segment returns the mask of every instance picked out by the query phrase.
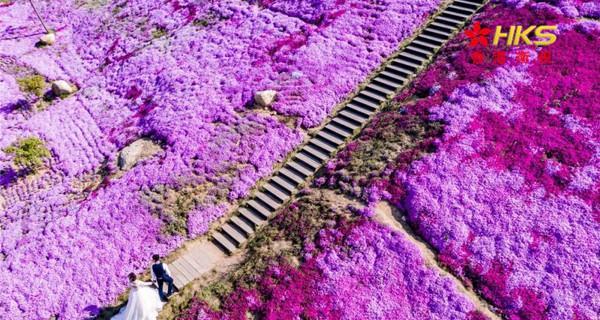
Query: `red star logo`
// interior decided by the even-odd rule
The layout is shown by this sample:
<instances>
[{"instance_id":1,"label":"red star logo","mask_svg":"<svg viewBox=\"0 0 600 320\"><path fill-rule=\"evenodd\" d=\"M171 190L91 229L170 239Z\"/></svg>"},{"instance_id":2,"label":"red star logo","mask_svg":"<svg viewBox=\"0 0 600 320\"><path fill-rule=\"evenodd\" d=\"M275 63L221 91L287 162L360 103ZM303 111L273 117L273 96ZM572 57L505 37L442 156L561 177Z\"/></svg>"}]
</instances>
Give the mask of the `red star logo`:
<instances>
[{"instance_id":1,"label":"red star logo","mask_svg":"<svg viewBox=\"0 0 600 320\"><path fill-rule=\"evenodd\" d=\"M476 64L480 64L484 63L485 57L485 55L480 51L475 51L471 53L471 58L473 63Z\"/></svg>"},{"instance_id":2,"label":"red star logo","mask_svg":"<svg viewBox=\"0 0 600 320\"><path fill-rule=\"evenodd\" d=\"M476 46L477 44L481 44L482 46L487 47L488 45L488 41L486 36L490 34L491 30L488 28L481 28L480 21L476 21L471 30L466 30L465 33L466 35L470 40L469 46L472 47Z\"/></svg>"}]
</instances>

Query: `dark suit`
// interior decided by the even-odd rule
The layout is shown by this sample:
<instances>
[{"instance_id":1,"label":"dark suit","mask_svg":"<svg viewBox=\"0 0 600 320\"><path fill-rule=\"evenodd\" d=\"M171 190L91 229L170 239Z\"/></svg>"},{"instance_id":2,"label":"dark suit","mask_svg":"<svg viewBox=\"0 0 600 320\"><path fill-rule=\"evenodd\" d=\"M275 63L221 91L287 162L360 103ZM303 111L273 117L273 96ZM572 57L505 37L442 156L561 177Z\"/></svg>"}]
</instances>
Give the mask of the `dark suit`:
<instances>
[{"instance_id":1,"label":"dark suit","mask_svg":"<svg viewBox=\"0 0 600 320\"><path fill-rule=\"evenodd\" d=\"M161 261L152 265L152 271L155 275L158 286L159 295L162 300L166 300L166 298L172 295L174 290L173 279L168 275ZM163 283L167 283L168 287L168 291L166 297L163 290Z\"/></svg>"}]
</instances>

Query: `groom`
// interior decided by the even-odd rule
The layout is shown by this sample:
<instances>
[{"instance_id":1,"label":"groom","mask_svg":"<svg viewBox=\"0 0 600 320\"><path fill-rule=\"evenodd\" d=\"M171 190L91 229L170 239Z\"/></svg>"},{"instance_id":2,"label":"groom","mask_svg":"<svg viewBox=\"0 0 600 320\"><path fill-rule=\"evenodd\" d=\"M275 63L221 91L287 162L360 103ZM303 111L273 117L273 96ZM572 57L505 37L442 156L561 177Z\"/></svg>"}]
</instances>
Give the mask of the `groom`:
<instances>
[{"instance_id":1,"label":"groom","mask_svg":"<svg viewBox=\"0 0 600 320\"><path fill-rule=\"evenodd\" d=\"M151 268L152 280L153 282L157 283L159 295L162 301L166 301L173 293L174 288L173 281L172 277L167 265L161 262L159 254L154 254L153 257L154 263ZM163 290L163 283L167 283L168 287L168 291L166 297Z\"/></svg>"}]
</instances>

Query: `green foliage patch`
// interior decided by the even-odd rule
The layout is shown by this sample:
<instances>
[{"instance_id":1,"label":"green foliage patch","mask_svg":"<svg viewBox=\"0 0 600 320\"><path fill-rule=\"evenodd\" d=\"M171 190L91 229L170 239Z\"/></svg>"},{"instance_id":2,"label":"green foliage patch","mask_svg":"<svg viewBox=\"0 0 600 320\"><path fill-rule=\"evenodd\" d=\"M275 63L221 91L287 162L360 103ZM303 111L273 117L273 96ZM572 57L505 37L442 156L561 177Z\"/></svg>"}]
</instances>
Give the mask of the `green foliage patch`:
<instances>
[{"instance_id":1,"label":"green foliage patch","mask_svg":"<svg viewBox=\"0 0 600 320\"><path fill-rule=\"evenodd\" d=\"M43 96L43 91L47 84L44 77L38 74L27 76L17 79L17 82L21 90L21 91L34 94L39 97Z\"/></svg>"},{"instance_id":2,"label":"green foliage patch","mask_svg":"<svg viewBox=\"0 0 600 320\"><path fill-rule=\"evenodd\" d=\"M43 159L51 156L50 152L39 138L35 137L29 137L20 140L3 150L5 153L13 155L13 162L16 167L24 167L33 172L37 171L43 164Z\"/></svg>"}]
</instances>

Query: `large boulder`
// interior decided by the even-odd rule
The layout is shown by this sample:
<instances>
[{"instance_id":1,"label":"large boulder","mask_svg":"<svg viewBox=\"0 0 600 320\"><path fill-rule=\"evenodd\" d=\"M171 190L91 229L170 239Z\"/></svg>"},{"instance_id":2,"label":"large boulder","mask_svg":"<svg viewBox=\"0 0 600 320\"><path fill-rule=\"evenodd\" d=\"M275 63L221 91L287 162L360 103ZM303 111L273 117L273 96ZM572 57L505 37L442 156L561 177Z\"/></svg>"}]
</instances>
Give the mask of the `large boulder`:
<instances>
[{"instance_id":1,"label":"large boulder","mask_svg":"<svg viewBox=\"0 0 600 320\"><path fill-rule=\"evenodd\" d=\"M135 141L126 147L122 149L119 155L118 160L118 165L120 169L126 171L130 169L137 164L141 160L150 157L163 150L162 148L151 140L143 138Z\"/></svg>"},{"instance_id":2,"label":"large boulder","mask_svg":"<svg viewBox=\"0 0 600 320\"><path fill-rule=\"evenodd\" d=\"M257 104L263 107L267 107L271 106L274 101L278 93L274 90L265 90L263 91L259 91L255 93L254 99Z\"/></svg>"}]
</instances>

